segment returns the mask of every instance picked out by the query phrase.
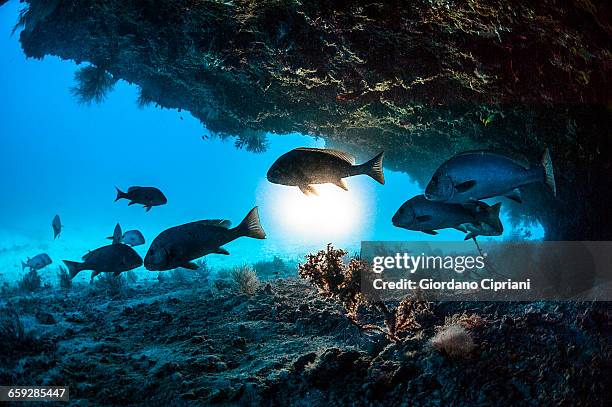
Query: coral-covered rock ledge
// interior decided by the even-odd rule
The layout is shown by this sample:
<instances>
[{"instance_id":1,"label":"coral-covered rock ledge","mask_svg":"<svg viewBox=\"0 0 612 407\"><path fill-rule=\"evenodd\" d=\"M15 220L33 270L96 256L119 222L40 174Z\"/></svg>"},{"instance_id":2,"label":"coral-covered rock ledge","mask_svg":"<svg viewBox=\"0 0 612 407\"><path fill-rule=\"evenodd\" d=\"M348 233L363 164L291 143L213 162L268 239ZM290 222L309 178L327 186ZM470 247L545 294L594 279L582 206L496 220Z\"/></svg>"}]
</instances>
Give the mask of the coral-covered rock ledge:
<instances>
[{"instance_id":1,"label":"coral-covered rock ledge","mask_svg":"<svg viewBox=\"0 0 612 407\"><path fill-rule=\"evenodd\" d=\"M141 89L139 103L188 110L214 132L236 135L247 146L265 132L286 133L296 131L325 137L329 142L362 154L385 149L389 168L405 171L423 183L438 163L459 150L488 147L509 150L535 160L546 146L551 148L557 171L560 196L555 200L537 191L528 191L522 212L532 214L545 224L549 239L608 239L612 234L612 220L591 214L606 213L612 200L612 189L603 184L610 171L612 115L610 109L612 68L610 2L593 0L550 0L534 1L474 0L470 1L420 0L411 2L335 1L274 1L100 0L52 1L28 0L21 18L21 42L26 55L37 58L49 55L93 64L115 77L137 84Z\"/></svg>"}]
</instances>

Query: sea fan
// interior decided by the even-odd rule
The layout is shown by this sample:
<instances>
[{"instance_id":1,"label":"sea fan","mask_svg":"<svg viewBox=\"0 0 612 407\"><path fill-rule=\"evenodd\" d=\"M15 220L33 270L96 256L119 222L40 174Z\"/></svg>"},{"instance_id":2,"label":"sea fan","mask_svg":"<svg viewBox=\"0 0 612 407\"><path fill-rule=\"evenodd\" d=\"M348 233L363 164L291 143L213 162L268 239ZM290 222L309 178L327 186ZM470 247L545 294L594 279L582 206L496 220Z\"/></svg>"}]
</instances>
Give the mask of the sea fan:
<instances>
[{"instance_id":1,"label":"sea fan","mask_svg":"<svg viewBox=\"0 0 612 407\"><path fill-rule=\"evenodd\" d=\"M75 74L76 85L70 89L71 93L76 97L79 103L89 105L92 103L102 103L105 99L107 95L113 88L117 80L109 73L104 68L91 65L78 70Z\"/></svg>"},{"instance_id":2,"label":"sea fan","mask_svg":"<svg viewBox=\"0 0 612 407\"><path fill-rule=\"evenodd\" d=\"M256 273L250 266L241 266L233 269L230 274L233 281L234 285L238 292L249 295L253 295L258 287L260 283Z\"/></svg>"}]
</instances>

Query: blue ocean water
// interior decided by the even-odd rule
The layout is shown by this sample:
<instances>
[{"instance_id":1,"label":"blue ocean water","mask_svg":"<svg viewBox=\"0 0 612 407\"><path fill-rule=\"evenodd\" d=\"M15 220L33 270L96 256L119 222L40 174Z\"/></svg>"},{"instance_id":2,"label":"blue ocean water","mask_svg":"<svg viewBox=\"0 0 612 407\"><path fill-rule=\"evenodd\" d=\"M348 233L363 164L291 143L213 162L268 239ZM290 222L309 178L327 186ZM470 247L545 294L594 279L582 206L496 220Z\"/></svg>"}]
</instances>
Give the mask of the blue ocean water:
<instances>
[{"instance_id":1,"label":"blue ocean water","mask_svg":"<svg viewBox=\"0 0 612 407\"><path fill-rule=\"evenodd\" d=\"M268 235L265 241L242 238L227 245L231 256L209 255L209 263L213 268L253 262L277 256L288 259L298 258L331 242L350 251L357 251L361 240L429 240L430 236L393 227L391 217L402 202L423 191L407 174L385 171L386 183L383 187L365 176L348 179L349 193L332 186L321 187L321 198L306 198L297 189L269 184L265 177L268 168L279 155L298 146L325 146L324 141L298 134L269 136L270 146L266 153L256 154L236 149L232 141L202 140L210 135L200 122L186 113L152 107L137 108L137 87L120 81L104 103L90 106L79 105L69 91L77 66L72 62L49 57L42 60L27 60L19 46L17 34L10 36L20 3L13 1L0 8L0 96L0 218L0 278L12 279L21 274L21 260L46 251L55 262L42 273L43 278L55 279L55 270L63 258L77 260L87 251L106 244L117 221L126 229L140 229L148 242L136 249L143 257L149 242L160 232L169 227L199 219L222 218L238 223L254 205L259 206L261 221ZM147 185L159 187L168 198L168 204L146 213L139 205L127 207L127 201L114 202L116 186L125 190L132 185ZM60 238L54 241L50 222L55 214L59 214L65 226ZM463 233L445 229L435 238L442 240L463 239ZM529 226L533 238L544 235L541 226ZM143 276L157 276L141 268L137 271ZM515 232L507 227L503 239Z\"/></svg>"}]
</instances>

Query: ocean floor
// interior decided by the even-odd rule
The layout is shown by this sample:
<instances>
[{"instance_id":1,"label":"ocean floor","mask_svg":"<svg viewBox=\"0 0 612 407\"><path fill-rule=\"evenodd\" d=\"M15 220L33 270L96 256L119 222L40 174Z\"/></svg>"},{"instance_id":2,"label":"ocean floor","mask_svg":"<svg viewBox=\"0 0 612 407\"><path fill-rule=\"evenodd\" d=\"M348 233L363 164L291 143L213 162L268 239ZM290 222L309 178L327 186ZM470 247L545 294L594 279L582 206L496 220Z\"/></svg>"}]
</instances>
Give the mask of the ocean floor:
<instances>
[{"instance_id":1,"label":"ocean floor","mask_svg":"<svg viewBox=\"0 0 612 407\"><path fill-rule=\"evenodd\" d=\"M391 343L380 333L363 333L350 323L336 304L320 297L306 282L293 278L264 281L253 295L238 294L227 281L189 280L184 281L136 282L111 293L86 285L75 285L68 291L50 288L28 295L6 292L0 302L0 383L4 385L69 385L72 405L200 405L204 404L317 406L342 405L605 405L610 395L611 342L610 307L605 303L432 303L430 313L419 321L421 328L416 329L401 343ZM464 313L479 322L464 326L475 346L469 351L453 356L432 347L431 339L451 316Z\"/></svg>"}]
</instances>

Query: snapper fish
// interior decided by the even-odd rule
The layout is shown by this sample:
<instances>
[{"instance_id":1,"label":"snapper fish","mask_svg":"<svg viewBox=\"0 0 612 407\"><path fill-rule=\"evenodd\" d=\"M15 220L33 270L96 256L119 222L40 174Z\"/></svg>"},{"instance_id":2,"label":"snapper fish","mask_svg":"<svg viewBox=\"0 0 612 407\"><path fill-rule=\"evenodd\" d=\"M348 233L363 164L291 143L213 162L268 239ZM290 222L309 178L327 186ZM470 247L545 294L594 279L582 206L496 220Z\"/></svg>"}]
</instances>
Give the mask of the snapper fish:
<instances>
[{"instance_id":1,"label":"snapper fish","mask_svg":"<svg viewBox=\"0 0 612 407\"><path fill-rule=\"evenodd\" d=\"M114 231L113 236L107 237L107 239L113 240L113 244L123 243L133 247L141 245L145 243L144 237L140 231L136 230L130 230L123 233L119 224L117 224Z\"/></svg>"},{"instance_id":2,"label":"snapper fish","mask_svg":"<svg viewBox=\"0 0 612 407\"><path fill-rule=\"evenodd\" d=\"M54 234L54 239L58 238L61 232L62 228L61 220L60 219L59 215L56 214L53 219L52 222L52 227Z\"/></svg>"},{"instance_id":3,"label":"snapper fish","mask_svg":"<svg viewBox=\"0 0 612 407\"><path fill-rule=\"evenodd\" d=\"M47 266L52 263L52 261L49 255L45 253L41 253L33 257L21 262L23 271L27 266L31 270L39 270Z\"/></svg>"},{"instance_id":4,"label":"snapper fish","mask_svg":"<svg viewBox=\"0 0 612 407\"><path fill-rule=\"evenodd\" d=\"M556 188L553 165L547 148L540 163L531 166L527 166L508 156L501 154L483 150L460 153L444 163L437 169L425 190L425 196L428 200L440 202L455 203L473 202L488 198L499 196L507 196L512 199L520 202L520 193L518 188L532 183L541 182L546 184L554 195L556 195Z\"/></svg>"},{"instance_id":5,"label":"snapper fish","mask_svg":"<svg viewBox=\"0 0 612 407\"><path fill-rule=\"evenodd\" d=\"M129 230L124 233L122 237L121 242L128 245L133 247L145 244L145 240L144 237L140 231L136 230Z\"/></svg>"},{"instance_id":6,"label":"snapper fish","mask_svg":"<svg viewBox=\"0 0 612 407\"><path fill-rule=\"evenodd\" d=\"M503 226L499 218L501 203L490 206L483 202L467 204L452 204L427 200L422 194L408 200L400 207L392 218L392 222L394 226L410 230L417 231L436 236L438 229L453 228L468 233L467 225L485 225L491 231L503 233Z\"/></svg>"},{"instance_id":7,"label":"snapper fish","mask_svg":"<svg viewBox=\"0 0 612 407\"><path fill-rule=\"evenodd\" d=\"M357 165L354 157L347 153L336 150L320 148L297 148L284 154L275 161L267 173L267 179L272 183L290 186L296 186L306 195L312 194L316 195L317 191L312 185L330 183L348 191L344 178L362 174L368 175L381 184L385 184L382 163L383 163L384 151L372 159L363 164Z\"/></svg>"},{"instance_id":8,"label":"snapper fish","mask_svg":"<svg viewBox=\"0 0 612 407\"><path fill-rule=\"evenodd\" d=\"M464 240L474 239L478 236L498 236L502 235L503 231L503 226L499 228L494 227L484 222L476 222L474 223L468 223L461 225L458 229L466 233Z\"/></svg>"},{"instance_id":9,"label":"snapper fish","mask_svg":"<svg viewBox=\"0 0 612 407\"><path fill-rule=\"evenodd\" d=\"M144 264L147 269L153 271L170 270L179 267L195 270L199 267L192 261L208 254L214 253L218 254L229 255L228 251L221 246L240 237L247 237L264 240L266 236L260 222L256 206L247 215L237 227L232 228L230 221L221 219L203 220L172 227L159 234L153 241L144 259Z\"/></svg>"},{"instance_id":10,"label":"snapper fish","mask_svg":"<svg viewBox=\"0 0 612 407\"><path fill-rule=\"evenodd\" d=\"M147 212L154 206L166 205L167 199L163 193L158 188L152 187L132 186L128 188L127 192L123 192L118 188L116 187L117 192L115 202L121 199L125 199L129 200L128 206L135 204L139 204L143 205Z\"/></svg>"},{"instance_id":11,"label":"snapper fish","mask_svg":"<svg viewBox=\"0 0 612 407\"><path fill-rule=\"evenodd\" d=\"M141 257L129 246L122 244L113 244L104 246L89 252L82 257L82 262L63 260L67 267L71 278L74 278L80 271L87 270L92 270L91 279L103 272L112 273L117 277L122 272L128 271L136 268L142 266L143 262Z\"/></svg>"}]
</instances>

